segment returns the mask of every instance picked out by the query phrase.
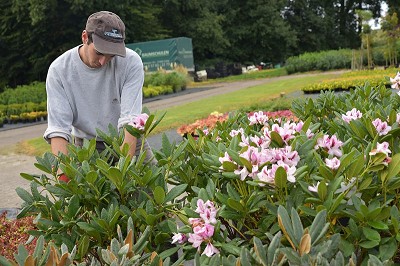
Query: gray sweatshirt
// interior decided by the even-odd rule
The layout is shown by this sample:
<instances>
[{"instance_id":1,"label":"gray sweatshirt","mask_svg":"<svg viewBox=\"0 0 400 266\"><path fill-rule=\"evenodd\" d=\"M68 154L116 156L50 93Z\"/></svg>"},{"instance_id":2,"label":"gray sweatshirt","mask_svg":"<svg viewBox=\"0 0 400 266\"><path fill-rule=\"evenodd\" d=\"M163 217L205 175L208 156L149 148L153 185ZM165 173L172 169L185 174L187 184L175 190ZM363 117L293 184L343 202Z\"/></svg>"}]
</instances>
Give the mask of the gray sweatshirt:
<instances>
[{"instance_id":1,"label":"gray sweatshirt","mask_svg":"<svg viewBox=\"0 0 400 266\"><path fill-rule=\"evenodd\" d=\"M81 61L77 46L66 52L59 57L50 65L46 81L48 121L48 127L43 136L48 142L51 137L62 137L72 143L72 136L89 139L96 138L96 128L107 133L109 124L119 129L142 111L142 88L144 80L143 62L137 53L127 48L125 58L116 56L106 65L98 69L90 68Z\"/></svg>"}]
</instances>

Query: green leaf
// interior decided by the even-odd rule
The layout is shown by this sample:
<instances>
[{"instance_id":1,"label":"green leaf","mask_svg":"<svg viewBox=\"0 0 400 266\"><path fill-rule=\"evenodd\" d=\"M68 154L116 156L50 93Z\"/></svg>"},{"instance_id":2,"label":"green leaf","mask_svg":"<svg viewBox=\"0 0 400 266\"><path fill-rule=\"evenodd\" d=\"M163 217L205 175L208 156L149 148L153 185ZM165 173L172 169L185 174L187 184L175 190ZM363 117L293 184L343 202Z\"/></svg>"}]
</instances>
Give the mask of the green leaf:
<instances>
[{"instance_id":1,"label":"green leaf","mask_svg":"<svg viewBox=\"0 0 400 266\"><path fill-rule=\"evenodd\" d=\"M364 248L369 249L373 248L379 245L379 241L363 241L362 243L361 241L359 245Z\"/></svg>"},{"instance_id":2,"label":"green leaf","mask_svg":"<svg viewBox=\"0 0 400 266\"><path fill-rule=\"evenodd\" d=\"M325 180L322 180L319 184L317 189L318 195L321 200L325 200L327 196L327 186Z\"/></svg>"},{"instance_id":3,"label":"green leaf","mask_svg":"<svg viewBox=\"0 0 400 266\"><path fill-rule=\"evenodd\" d=\"M172 201L171 202L184 193L187 187L187 184L180 184L182 185L175 186L168 192L164 200L164 204L165 203Z\"/></svg>"},{"instance_id":4,"label":"green leaf","mask_svg":"<svg viewBox=\"0 0 400 266\"><path fill-rule=\"evenodd\" d=\"M80 238L79 242L78 247L78 255L80 259L84 258L87 254L89 247L89 241L90 241L88 236L87 235L84 235Z\"/></svg>"},{"instance_id":5,"label":"green leaf","mask_svg":"<svg viewBox=\"0 0 400 266\"><path fill-rule=\"evenodd\" d=\"M376 229L383 230L388 230L389 228L387 224L381 221L368 221L368 225L369 225L374 228Z\"/></svg>"},{"instance_id":6,"label":"green leaf","mask_svg":"<svg viewBox=\"0 0 400 266\"><path fill-rule=\"evenodd\" d=\"M156 204L160 205L164 202L165 196L165 192L163 188L159 186L155 187L155 188L153 192L154 193L154 197Z\"/></svg>"},{"instance_id":7,"label":"green leaf","mask_svg":"<svg viewBox=\"0 0 400 266\"><path fill-rule=\"evenodd\" d=\"M311 237L312 245L313 245L317 242L324 236L327 231L329 227L329 223L326 223L327 210L323 210L319 212L318 212L313 221L309 229L309 232Z\"/></svg>"},{"instance_id":8,"label":"green leaf","mask_svg":"<svg viewBox=\"0 0 400 266\"><path fill-rule=\"evenodd\" d=\"M260 239L256 237L254 237L254 250L257 256L258 256L258 260L265 266L269 265L268 263L266 251Z\"/></svg>"},{"instance_id":9,"label":"green leaf","mask_svg":"<svg viewBox=\"0 0 400 266\"><path fill-rule=\"evenodd\" d=\"M24 189L19 187L17 187L16 190L15 190L19 197L23 200L28 204L32 204L34 201L33 196L32 198L31 194Z\"/></svg>"},{"instance_id":10,"label":"green leaf","mask_svg":"<svg viewBox=\"0 0 400 266\"><path fill-rule=\"evenodd\" d=\"M271 141L277 145L279 147L283 147L284 145L284 141L283 141L281 136L275 131L271 131L270 133L271 137Z\"/></svg>"},{"instance_id":11,"label":"green leaf","mask_svg":"<svg viewBox=\"0 0 400 266\"><path fill-rule=\"evenodd\" d=\"M280 167L278 167L275 173L275 183L276 187L281 188L286 188L287 186L287 174L285 170L281 165Z\"/></svg>"},{"instance_id":12,"label":"green leaf","mask_svg":"<svg viewBox=\"0 0 400 266\"><path fill-rule=\"evenodd\" d=\"M230 198L228 198L227 203L229 207L241 213L244 213L245 211L245 207L238 201L234 199Z\"/></svg>"},{"instance_id":13,"label":"green leaf","mask_svg":"<svg viewBox=\"0 0 400 266\"><path fill-rule=\"evenodd\" d=\"M367 227L363 227L362 230L363 233L365 237L369 240L374 241L379 243L381 239L380 233L375 230Z\"/></svg>"},{"instance_id":14,"label":"green leaf","mask_svg":"<svg viewBox=\"0 0 400 266\"><path fill-rule=\"evenodd\" d=\"M400 153L396 153L392 158L392 161L389 163L387 171L384 171L382 179L387 180L389 180L397 175L400 171Z\"/></svg>"},{"instance_id":15,"label":"green leaf","mask_svg":"<svg viewBox=\"0 0 400 266\"><path fill-rule=\"evenodd\" d=\"M79 197L77 195L73 195L70 200L68 207L68 217L69 215L70 219L73 219L78 212L80 208L80 204Z\"/></svg>"}]
</instances>

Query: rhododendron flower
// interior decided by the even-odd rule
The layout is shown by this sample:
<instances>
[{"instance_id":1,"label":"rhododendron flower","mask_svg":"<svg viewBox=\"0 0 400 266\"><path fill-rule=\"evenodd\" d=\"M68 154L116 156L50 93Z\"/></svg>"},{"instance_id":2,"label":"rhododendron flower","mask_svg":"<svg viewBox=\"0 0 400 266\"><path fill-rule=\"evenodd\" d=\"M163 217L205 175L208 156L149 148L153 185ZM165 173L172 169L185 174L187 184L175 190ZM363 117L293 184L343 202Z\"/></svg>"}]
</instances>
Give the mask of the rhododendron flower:
<instances>
[{"instance_id":1,"label":"rhododendron flower","mask_svg":"<svg viewBox=\"0 0 400 266\"><path fill-rule=\"evenodd\" d=\"M204 203L205 202L201 199L198 199L197 204L198 207L197 208L195 211L200 214L200 216L206 224L207 223L211 223L215 224L217 222L216 220L217 210L214 205L214 203L208 200Z\"/></svg>"},{"instance_id":2,"label":"rhododendron flower","mask_svg":"<svg viewBox=\"0 0 400 266\"><path fill-rule=\"evenodd\" d=\"M237 130L232 129L230 133L228 134L232 137L233 137L240 134L243 135L244 135L244 130L245 129L241 128Z\"/></svg>"},{"instance_id":3,"label":"rhododendron flower","mask_svg":"<svg viewBox=\"0 0 400 266\"><path fill-rule=\"evenodd\" d=\"M390 78L390 82L392 83L391 88L399 90L400 88L400 72L397 72L397 74L394 78Z\"/></svg>"},{"instance_id":4,"label":"rhododendron flower","mask_svg":"<svg viewBox=\"0 0 400 266\"><path fill-rule=\"evenodd\" d=\"M339 140L338 140L336 136L334 135L331 137L328 136L330 135L324 135L323 137L318 139L317 141L317 145L314 147L315 149L322 148L327 150L328 154L340 157L342 156L342 152L340 149L340 148L343 144L344 143Z\"/></svg>"},{"instance_id":5,"label":"rhododendron flower","mask_svg":"<svg viewBox=\"0 0 400 266\"><path fill-rule=\"evenodd\" d=\"M274 184L275 182L275 174L278 168L281 167L286 171L287 176L287 180L293 184L296 180L294 174L297 168L293 166L291 167L284 163L280 161L276 164L273 164L271 168L270 169L266 166L262 169L260 173L257 174L258 179L266 183ZM264 184L260 183L260 186L264 186Z\"/></svg>"},{"instance_id":6,"label":"rhododendron flower","mask_svg":"<svg viewBox=\"0 0 400 266\"><path fill-rule=\"evenodd\" d=\"M388 133L391 129L391 126L388 126L387 122L382 122L381 119L377 118L372 123L375 127L377 131L380 136L388 134Z\"/></svg>"},{"instance_id":7,"label":"rhododendron flower","mask_svg":"<svg viewBox=\"0 0 400 266\"><path fill-rule=\"evenodd\" d=\"M200 246L204 240L205 239L201 236L194 233L189 233L188 243L189 242L193 244L191 245L195 248L201 247Z\"/></svg>"},{"instance_id":8,"label":"rhododendron flower","mask_svg":"<svg viewBox=\"0 0 400 266\"><path fill-rule=\"evenodd\" d=\"M346 114L342 114L342 118L345 122L349 123L351 120L355 120L360 118L362 117L362 113L358 110L355 108L354 108L350 111L346 112Z\"/></svg>"},{"instance_id":9,"label":"rhododendron flower","mask_svg":"<svg viewBox=\"0 0 400 266\"><path fill-rule=\"evenodd\" d=\"M144 127L147 120L149 116L145 112L134 117L130 123L128 124L139 130L144 130Z\"/></svg>"},{"instance_id":10,"label":"rhododendron flower","mask_svg":"<svg viewBox=\"0 0 400 266\"><path fill-rule=\"evenodd\" d=\"M388 155L392 152L389 149L389 144L388 142L384 142L382 143L377 143L377 148L372 150L369 154L370 155L376 155L378 153L382 153L386 155L386 156L390 156Z\"/></svg>"},{"instance_id":11,"label":"rhododendron flower","mask_svg":"<svg viewBox=\"0 0 400 266\"><path fill-rule=\"evenodd\" d=\"M248 117L248 118L250 122L249 125L260 124L260 125L264 125L266 124L268 120L268 116L266 115L261 111L253 113L251 116Z\"/></svg>"},{"instance_id":12,"label":"rhododendron flower","mask_svg":"<svg viewBox=\"0 0 400 266\"><path fill-rule=\"evenodd\" d=\"M288 143L289 140L294 138L295 136L293 135L297 132L294 129L294 124L286 123L285 123L282 128L281 126L277 124L273 124L270 131L267 127L264 131L264 135L269 136L267 137L271 138L271 131L275 131L276 132L281 136L282 140L286 143Z\"/></svg>"},{"instance_id":13,"label":"rhododendron flower","mask_svg":"<svg viewBox=\"0 0 400 266\"><path fill-rule=\"evenodd\" d=\"M319 180L316 185L312 186L308 186L308 190L312 192L318 192L318 187L320 183Z\"/></svg>"},{"instance_id":14,"label":"rhododendron flower","mask_svg":"<svg viewBox=\"0 0 400 266\"><path fill-rule=\"evenodd\" d=\"M187 236L185 234L181 233L174 233L173 237L172 238L172 244L176 243L181 244L185 243L187 240Z\"/></svg>"},{"instance_id":15,"label":"rhododendron flower","mask_svg":"<svg viewBox=\"0 0 400 266\"><path fill-rule=\"evenodd\" d=\"M340 164L340 160L335 157L331 159L326 158L325 161L327 167L333 170L335 170L339 168Z\"/></svg>"},{"instance_id":16,"label":"rhododendron flower","mask_svg":"<svg viewBox=\"0 0 400 266\"><path fill-rule=\"evenodd\" d=\"M215 254L218 254L219 252L220 251L211 244L213 243L208 243L205 249L202 254L202 255L206 255L206 256L210 257Z\"/></svg>"}]
</instances>

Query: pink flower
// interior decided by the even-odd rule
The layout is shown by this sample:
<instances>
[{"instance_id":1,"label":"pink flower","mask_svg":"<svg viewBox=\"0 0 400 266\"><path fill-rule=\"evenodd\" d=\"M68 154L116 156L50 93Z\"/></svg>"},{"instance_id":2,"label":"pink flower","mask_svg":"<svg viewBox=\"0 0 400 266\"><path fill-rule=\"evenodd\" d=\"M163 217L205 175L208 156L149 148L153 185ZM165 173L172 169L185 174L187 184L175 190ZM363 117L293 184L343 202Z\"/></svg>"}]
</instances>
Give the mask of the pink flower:
<instances>
[{"instance_id":1,"label":"pink flower","mask_svg":"<svg viewBox=\"0 0 400 266\"><path fill-rule=\"evenodd\" d=\"M389 149L389 144L388 142L384 142L382 143L377 143L377 148L372 150L369 154L370 155L376 155L378 153L382 153L386 155L386 156L390 156L388 155L392 152Z\"/></svg>"},{"instance_id":2,"label":"pink flower","mask_svg":"<svg viewBox=\"0 0 400 266\"><path fill-rule=\"evenodd\" d=\"M198 199L197 204L198 207L197 208L195 211L200 214L200 216L206 224L209 223L215 224L217 222L216 220L217 210L214 205L214 203L208 200L204 203L205 202L201 199Z\"/></svg>"},{"instance_id":3,"label":"pink flower","mask_svg":"<svg viewBox=\"0 0 400 266\"><path fill-rule=\"evenodd\" d=\"M193 233L197 235L202 237L204 239L208 239L212 237L214 233L214 226L210 224L206 223L205 224L197 226L193 228Z\"/></svg>"},{"instance_id":4,"label":"pink flower","mask_svg":"<svg viewBox=\"0 0 400 266\"><path fill-rule=\"evenodd\" d=\"M397 74L394 78L390 78L390 82L392 83L391 88L399 90L400 88L400 72L397 72Z\"/></svg>"},{"instance_id":5,"label":"pink flower","mask_svg":"<svg viewBox=\"0 0 400 266\"><path fill-rule=\"evenodd\" d=\"M240 134L243 135L244 133L244 129L242 128L238 129L240 130L234 130L233 128L229 134L232 138L233 137Z\"/></svg>"},{"instance_id":6,"label":"pink flower","mask_svg":"<svg viewBox=\"0 0 400 266\"><path fill-rule=\"evenodd\" d=\"M203 254L209 257L210 257L214 254L218 254L219 252L219 250L212 245L213 244L209 242L206 247L202 254L203 256Z\"/></svg>"},{"instance_id":7,"label":"pink flower","mask_svg":"<svg viewBox=\"0 0 400 266\"><path fill-rule=\"evenodd\" d=\"M340 148L341 147L343 143L339 140L338 140L336 136L334 134L331 138L327 135L322 136L324 137L318 139L317 142L317 146L316 144L315 149L322 148L326 149L329 155L333 155L339 157L343 156L342 155Z\"/></svg>"},{"instance_id":8,"label":"pink flower","mask_svg":"<svg viewBox=\"0 0 400 266\"><path fill-rule=\"evenodd\" d=\"M334 170L338 169L340 165L340 160L335 157L331 159L325 159L326 166L331 169Z\"/></svg>"},{"instance_id":9,"label":"pink flower","mask_svg":"<svg viewBox=\"0 0 400 266\"><path fill-rule=\"evenodd\" d=\"M388 134L388 133L391 129L391 126L388 126L387 122L382 122L381 119L377 118L372 123L375 127L377 131L380 136Z\"/></svg>"},{"instance_id":10,"label":"pink flower","mask_svg":"<svg viewBox=\"0 0 400 266\"><path fill-rule=\"evenodd\" d=\"M342 118L345 122L349 123L351 120L355 120L360 118L362 117L362 113L358 110L355 108L354 108L350 111L346 112L346 114L342 114Z\"/></svg>"},{"instance_id":11,"label":"pink flower","mask_svg":"<svg viewBox=\"0 0 400 266\"><path fill-rule=\"evenodd\" d=\"M134 117L129 124L130 125L138 129L139 130L144 130L144 127L147 120L149 116L146 113L142 113Z\"/></svg>"},{"instance_id":12,"label":"pink flower","mask_svg":"<svg viewBox=\"0 0 400 266\"><path fill-rule=\"evenodd\" d=\"M192 243L192 246L196 248L198 248L200 246L204 239L200 235L196 234L189 233L189 235L188 242Z\"/></svg>"},{"instance_id":13,"label":"pink flower","mask_svg":"<svg viewBox=\"0 0 400 266\"><path fill-rule=\"evenodd\" d=\"M182 244L187 241L187 236L185 234L181 233L174 233L173 237L172 238L172 244L176 243L181 244Z\"/></svg>"},{"instance_id":14,"label":"pink flower","mask_svg":"<svg viewBox=\"0 0 400 266\"><path fill-rule=\"evenodd\" d=\"M268 116L266 115L261 111L257 112L253 113L254 114L248 117L248 118L250 122L250 126L251 125L257 124L264 125L266 124L268 120Z\"/></svg>"}]
</instances>

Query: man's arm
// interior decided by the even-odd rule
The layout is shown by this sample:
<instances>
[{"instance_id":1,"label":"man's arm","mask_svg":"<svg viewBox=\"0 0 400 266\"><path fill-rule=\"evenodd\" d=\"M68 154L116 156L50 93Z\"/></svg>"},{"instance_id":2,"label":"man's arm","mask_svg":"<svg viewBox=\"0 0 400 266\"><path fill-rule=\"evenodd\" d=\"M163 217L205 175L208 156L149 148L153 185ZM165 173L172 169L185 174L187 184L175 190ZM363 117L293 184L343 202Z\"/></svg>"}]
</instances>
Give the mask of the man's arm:
<instances>
[{"instance_id":1,"label":"man's arm","mask_svg":"<svg viewBox=\"0 0 400 266\"><path fill-rule=\"evenodd\" d=\"M128 155L132 157L135 156L136 151L137 139L137 138L132 135L125 129L124 130L124 139L121 149L126 143L129 147Z\"/></svg>"},{"instance_id":2,"label":"man's arm","mask_svg":"<svg viewBox=\"0 0 400 266\"><path fill-rule=\"evenodd\" d=\"M65 139L61 137L54 137L50 139L51 149L51 150L54 155L58 155L59 153L60 152L66 155L68 154L67 145L68 145L68 141Z\"/></svg>"}]
</instances>

